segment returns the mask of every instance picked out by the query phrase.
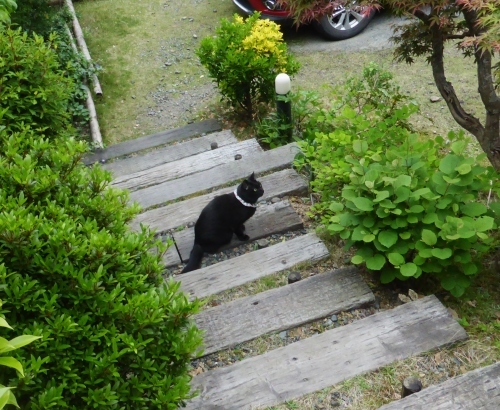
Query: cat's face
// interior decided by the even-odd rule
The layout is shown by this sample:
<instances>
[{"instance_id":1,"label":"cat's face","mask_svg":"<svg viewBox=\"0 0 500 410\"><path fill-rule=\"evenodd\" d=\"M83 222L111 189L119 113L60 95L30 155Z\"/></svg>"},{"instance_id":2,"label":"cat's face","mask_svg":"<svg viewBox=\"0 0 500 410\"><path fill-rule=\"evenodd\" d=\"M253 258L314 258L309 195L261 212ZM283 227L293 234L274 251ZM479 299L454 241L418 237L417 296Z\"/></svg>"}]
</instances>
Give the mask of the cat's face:
<instances>
[{"instance_id":1,"label":"cat's face","mask_svg":"<svg viewBox=\"0 0 500 410\"><path fill-rule=\"evenodd\" d=\"M255 179L255 176L253 172L242 184L242 189L251 197L256 199L261 197L264 193L264 190L261 183Z\"/></svg>"}]
</instances>

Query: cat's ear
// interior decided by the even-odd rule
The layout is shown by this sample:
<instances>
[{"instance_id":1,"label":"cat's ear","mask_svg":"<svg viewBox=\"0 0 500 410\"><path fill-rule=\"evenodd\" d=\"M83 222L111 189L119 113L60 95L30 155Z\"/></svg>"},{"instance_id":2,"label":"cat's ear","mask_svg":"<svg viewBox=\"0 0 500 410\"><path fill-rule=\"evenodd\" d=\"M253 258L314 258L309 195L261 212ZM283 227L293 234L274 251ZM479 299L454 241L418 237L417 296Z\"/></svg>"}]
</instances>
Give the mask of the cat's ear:
<instances>
[{"instance_id":1,"label":"cat's ear","mask_svg":"<svg viewBox=\"0 0 500 410\"><path fill-rule=\"evenodd\" d=\"M255 181L255 176L253 171L252 173L249 177L248 180L251 181Z\"/></svg>"}]
</instances>

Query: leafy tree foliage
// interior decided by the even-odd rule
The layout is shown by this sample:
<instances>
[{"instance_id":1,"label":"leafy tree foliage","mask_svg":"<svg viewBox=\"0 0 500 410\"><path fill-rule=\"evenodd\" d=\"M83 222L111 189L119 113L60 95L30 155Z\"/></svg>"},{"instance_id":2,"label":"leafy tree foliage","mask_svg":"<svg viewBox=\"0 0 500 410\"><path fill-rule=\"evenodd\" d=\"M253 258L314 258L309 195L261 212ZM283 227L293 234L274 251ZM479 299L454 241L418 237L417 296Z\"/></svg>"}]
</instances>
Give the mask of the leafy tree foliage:
<instances>
[{"instance_id":1,"label":"leafy tree foliage","mask_svg":"<svg viewBox=\"0 0 500 410\"><path fill-rule=\"evenodd\" d=\"M455 121L463 128L475 136L494 168L500 171L500 96L498 92L500 81L500 64L494 62L494 54L500 52L500 0L384 0L378 1L368 0L362 2L358 2L358 6L378 7L382 6L388 8L397 14L410 18L410 23L395 28L394 39L397 45L395 52L396 59L412 64L414 58L420 56L426 57L432 68L435 83ZM455 44L465 57L473 57L477 68L477 84L485 116L483 121L465 110L452 84L447 78L444 60L444 46L450 42ZM315 18L325 12L326 5L331 4L329 0L285 0L300 22ZM352 2L339 0L333 3L350 6Z\"/></svg>"}]
</instances>

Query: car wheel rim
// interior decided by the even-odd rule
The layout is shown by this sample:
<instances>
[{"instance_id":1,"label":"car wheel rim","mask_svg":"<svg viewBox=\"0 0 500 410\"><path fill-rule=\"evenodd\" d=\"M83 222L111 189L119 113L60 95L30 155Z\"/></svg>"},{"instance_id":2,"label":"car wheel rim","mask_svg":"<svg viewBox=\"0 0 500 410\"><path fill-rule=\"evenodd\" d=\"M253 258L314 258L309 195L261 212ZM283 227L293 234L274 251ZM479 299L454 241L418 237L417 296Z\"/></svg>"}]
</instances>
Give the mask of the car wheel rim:
<instances>
[{"instance_id":1,"label":"car wheel rim","mask_svg":"<svg viewBox=\"0 0 500 410\"><path fill-rule=\"evenodd\" d=\"M328 20L334 29L339 30L350 30L356 27L366 16L362 14L362 10L358 8L357 10L351 9L347 9L341 6L335 9L331 16L329 16Z\"/></svg>"}]
</instances>

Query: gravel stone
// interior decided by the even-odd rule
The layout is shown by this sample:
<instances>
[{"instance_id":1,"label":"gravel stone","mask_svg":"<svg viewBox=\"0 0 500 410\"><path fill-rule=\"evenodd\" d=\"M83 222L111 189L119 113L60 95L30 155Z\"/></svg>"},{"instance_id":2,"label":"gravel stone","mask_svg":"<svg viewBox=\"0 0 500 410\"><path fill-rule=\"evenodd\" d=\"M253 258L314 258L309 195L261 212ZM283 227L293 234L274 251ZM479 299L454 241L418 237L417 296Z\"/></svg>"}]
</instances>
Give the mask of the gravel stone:
<instances>
[{"instance_id":1,"label":"gravel stone","mask_svg":"<svg viewBox=\"0 0 500 410\"><path fill-rule=\"evenodd\" d=\"M266 239L260 239L256 241L257 245L259 249L265 248L269 246L269 241Z\"/></svg>"},{"instance_id":2,"label":"gravel stone","mask_svg":"<svg viewBox=\"0 0 500 410\"><path fill-rule=\"evenodd\" d=\"M292 284L297 282L301 280L302 278L299 272L291 272L288 276L288 284Z\"/></svg>"}]
</instances>

